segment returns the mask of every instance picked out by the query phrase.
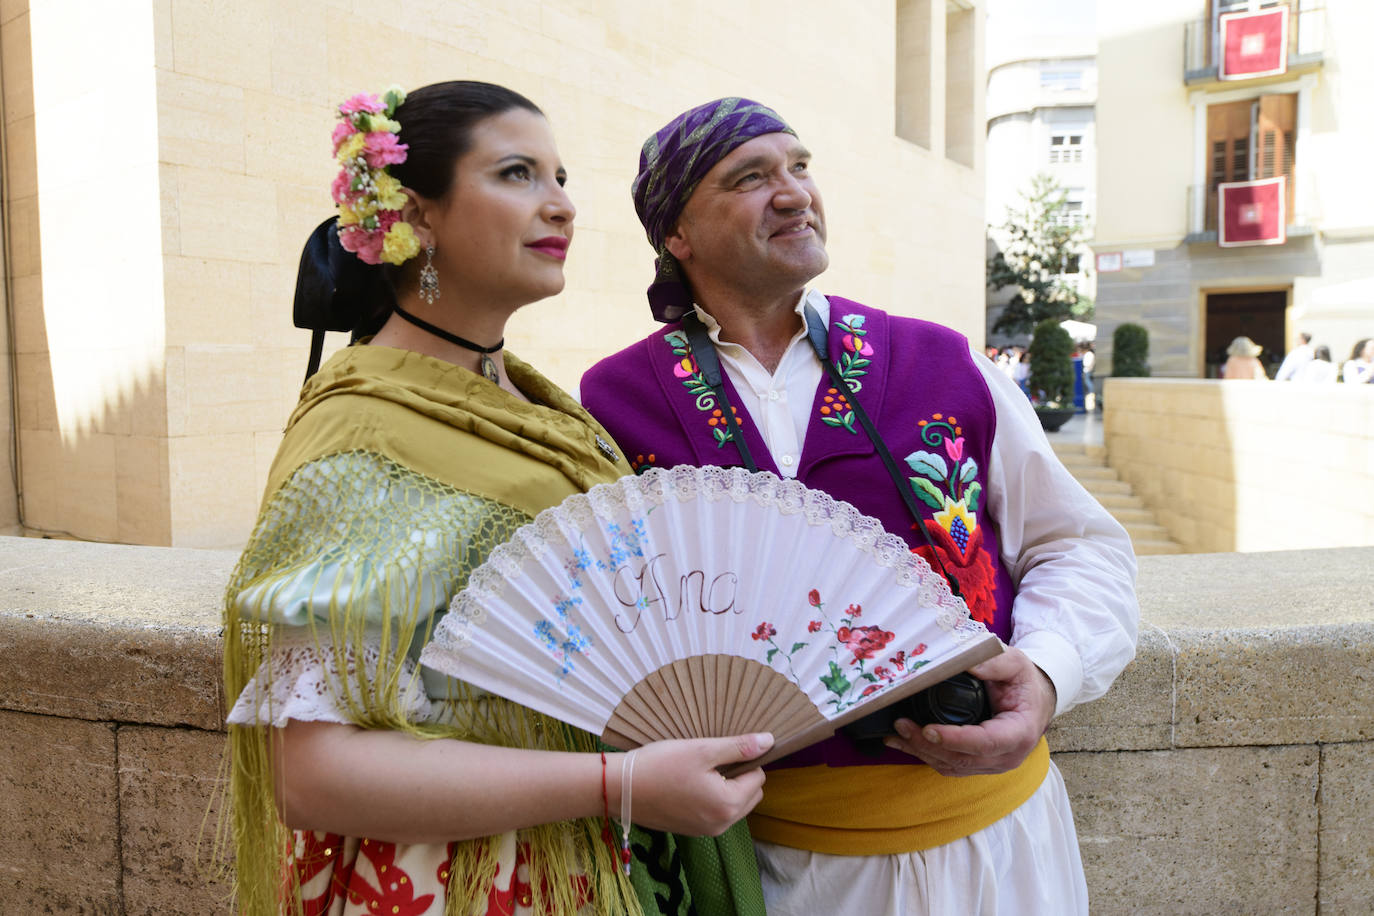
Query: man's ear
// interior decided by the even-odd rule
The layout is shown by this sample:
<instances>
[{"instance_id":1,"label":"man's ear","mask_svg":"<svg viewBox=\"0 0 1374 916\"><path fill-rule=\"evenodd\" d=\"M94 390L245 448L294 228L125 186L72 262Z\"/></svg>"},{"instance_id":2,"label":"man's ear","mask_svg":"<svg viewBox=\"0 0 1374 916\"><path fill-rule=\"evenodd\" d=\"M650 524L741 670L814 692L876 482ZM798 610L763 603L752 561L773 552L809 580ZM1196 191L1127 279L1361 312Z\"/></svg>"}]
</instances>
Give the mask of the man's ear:
<instances>
[{"instance_id":1,"label":"man's ear","mask_svg":"<svg viewBox=\"0 0 1374 916\"><path fill-rule=\"evenodd\" d=\"M680 220L678 224L665 238L665 246L670 254L681 264L689 263L692 253L691 244L682 232L682 224Z\"/></svg>"},{"instance_id":2,"label":"man's ear","mask_svg":"<svg viewBox=\"0 0 1374 916\"><path fill-rule=\"evenodd\" d=\"M422 248L432 247L434 243L434 232L431 221L437 219L438 211L435 202L423 198L408 188L402 188L402 192L406 197L406 203L401 209L401 219L411 225L413 233Z\"/></svg>"}]
</instances>

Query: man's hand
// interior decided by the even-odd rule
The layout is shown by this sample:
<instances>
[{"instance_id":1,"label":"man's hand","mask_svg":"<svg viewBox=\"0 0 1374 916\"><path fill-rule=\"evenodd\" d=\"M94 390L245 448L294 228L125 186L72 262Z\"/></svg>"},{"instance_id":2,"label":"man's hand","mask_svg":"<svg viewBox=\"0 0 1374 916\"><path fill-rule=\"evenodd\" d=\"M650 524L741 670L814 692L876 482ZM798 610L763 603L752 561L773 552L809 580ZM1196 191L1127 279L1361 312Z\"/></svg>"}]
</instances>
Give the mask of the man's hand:
<instances>
[{"instance_id":1,"label":"man's hand","mask_svg":"<svg viewBox=\"0 0 1374 916\"><path fill-rule=\"evenodd\" d=\"M1039 742L1053 716L1057 700L1055 688L1047 676L1019 649L1009 648L1004 652L969 670L985 682L994 716L981 724L967 726L929 725L920 730L910 719L898 719L895 726L899 736L886 739L886 746L917 756L945 776L1003 773L1019 766Z\"/></svg>"}]
</instances>

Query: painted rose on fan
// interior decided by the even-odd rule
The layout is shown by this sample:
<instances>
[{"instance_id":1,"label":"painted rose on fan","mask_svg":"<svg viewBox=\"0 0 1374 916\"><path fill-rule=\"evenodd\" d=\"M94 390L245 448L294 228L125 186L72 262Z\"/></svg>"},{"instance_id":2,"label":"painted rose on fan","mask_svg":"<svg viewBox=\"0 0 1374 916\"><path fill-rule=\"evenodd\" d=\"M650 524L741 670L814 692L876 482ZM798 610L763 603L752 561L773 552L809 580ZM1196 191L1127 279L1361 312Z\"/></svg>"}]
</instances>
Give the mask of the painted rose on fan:
<instances>
[{"instance_id":1,"label":"painted rose on fan","mask_svg":"<svg viewBox=\"0 0 1374 916\"><path fill-rule=\"evenodd\" d=\"M770 640L772 636L776 635L777 630L768 623L763 621L750 636L754 640Z\"/></svg>"},{"instance_id":2,"label":"painted rose on fan","mask_svg":"<svg viewBox=\"0 0 1374 916\"><path fill-rule=\"evenodd\" d=\"M852 665L862 660L870 659L882 651L893 638L895 634L875 626L854 627L842 626L836 632L838 641L853 653Z\"/></svg>"}]
</instances>

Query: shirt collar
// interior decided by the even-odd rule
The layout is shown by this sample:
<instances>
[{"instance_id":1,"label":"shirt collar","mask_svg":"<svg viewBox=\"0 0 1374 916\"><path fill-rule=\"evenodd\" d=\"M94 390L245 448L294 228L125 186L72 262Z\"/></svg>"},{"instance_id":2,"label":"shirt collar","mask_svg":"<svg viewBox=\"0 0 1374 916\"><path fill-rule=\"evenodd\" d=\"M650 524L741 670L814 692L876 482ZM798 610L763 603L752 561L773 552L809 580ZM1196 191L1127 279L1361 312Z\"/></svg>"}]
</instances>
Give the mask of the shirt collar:
<instances>
[{"instance_id":1,"label":"shirt collar","mask_svg":"<svg viewBox=\"0 0 1374 916\"><path fill-rule=\"evenodd\" d=\"M811 305L828 328L830 307L828 299L817 290L806 287L799 298L794 310L801 320L799 328L787 346L789 350L807 336L804 310L807 305ZM718 347L739 347L738 344L720 341L721 328L719 322L698 304L694 303L693 308L706 329L711 340Z\"/></svg>"}]
</instances>

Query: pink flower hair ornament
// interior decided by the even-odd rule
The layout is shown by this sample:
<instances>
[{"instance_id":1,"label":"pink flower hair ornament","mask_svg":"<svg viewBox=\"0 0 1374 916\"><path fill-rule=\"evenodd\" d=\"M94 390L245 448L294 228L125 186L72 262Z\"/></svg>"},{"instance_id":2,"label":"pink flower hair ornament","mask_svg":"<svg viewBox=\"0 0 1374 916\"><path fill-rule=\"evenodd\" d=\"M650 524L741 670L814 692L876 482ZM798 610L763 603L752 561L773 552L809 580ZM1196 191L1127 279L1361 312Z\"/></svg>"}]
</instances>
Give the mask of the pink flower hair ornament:
<instances>
[{"instance_id":1,"label":"pink flower hair ornament","mask_svg":"<svg viewBox=\"0 0 1374 916\"><path fill-rule=\"evenodd\" d=\"M364 93L354 95L339 106L339 122L332 134L333 149L341 170L331 186L331 194L339 209L337 225L341 246L369 264L388 263L398 266L419 253L420 246L409 223L399 217L406 200L399 181L390 174L388 167L406 161L408 146L397 141L401 126L392 116L405 99L405 92L394 86L380 96Z\"/></svg>"}]
</instances>

